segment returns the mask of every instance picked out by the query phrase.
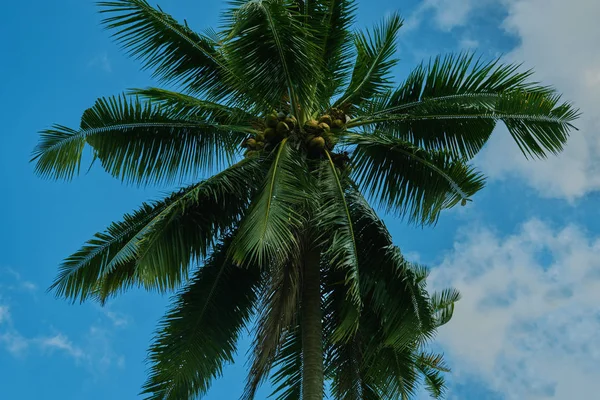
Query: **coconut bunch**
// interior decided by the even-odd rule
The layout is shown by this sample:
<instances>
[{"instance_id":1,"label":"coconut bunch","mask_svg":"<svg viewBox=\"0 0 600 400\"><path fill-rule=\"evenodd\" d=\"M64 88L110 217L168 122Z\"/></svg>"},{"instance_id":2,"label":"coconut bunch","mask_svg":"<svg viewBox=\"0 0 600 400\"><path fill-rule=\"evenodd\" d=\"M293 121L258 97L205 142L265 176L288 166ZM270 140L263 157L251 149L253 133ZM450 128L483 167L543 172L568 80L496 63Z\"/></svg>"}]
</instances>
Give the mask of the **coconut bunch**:
<instances>
[{"instance_id":1,"label":"coconut bunch","mask_svg":"<svg viewBox=\"0 0 600 400\"><path fill-rule=\"evenodd\" d=\"M306 143L309 149L314 153L321 153L324 149L331 150L334 148L337 142L337 136L335 133L344 129L347 119L346 115L340 110L336 109L332 109L328 114L324 114L317 120L308 120L303 128L306 133Z\"/></svg>"},{"instance_id":2,"label":"coconut bunch","mask_svg":"<svg viewBox=\"0 0 600 400\"><path fill-rule=\"evenodd\" d=\"M249 157L254 155L260 150L271 147L279 142L284 138L290 135L297 126L297 121L295 117L291 115L280 112L270 114L266 117L264 129L260 132L244 141L243 145L247 150L244 156Z\"/></svg>"}]
</instances>

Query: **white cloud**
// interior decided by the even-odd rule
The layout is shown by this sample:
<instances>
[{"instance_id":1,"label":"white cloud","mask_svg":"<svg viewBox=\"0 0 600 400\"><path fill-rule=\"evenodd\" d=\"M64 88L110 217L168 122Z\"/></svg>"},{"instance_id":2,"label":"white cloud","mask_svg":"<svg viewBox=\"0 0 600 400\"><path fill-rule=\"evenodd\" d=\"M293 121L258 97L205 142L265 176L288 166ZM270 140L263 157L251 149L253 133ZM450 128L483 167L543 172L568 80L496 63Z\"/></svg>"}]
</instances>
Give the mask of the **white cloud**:
<instances>
[{"instance_id":1,"label":"white cloud","mask_svg":"<svg viewBox=\"0 0 600 400\"><path fill-rule=\"evenodd\" d=\"M9 275L13 278L14 283L11 283L5 287L11 290L22 290L27 291L32 293L36 291L38 287L34 283L23 278L21 274L15 270L11 268L7 267L0 269L0 271L5 273Z\"/></svg>"},{"instance_id":2,"label":"white cloud","mask_svg":"<svg viewBox=\"0 0 600 400\"><path fill-rule=\"evenodd\" d=\"M600 237L589 238L583 230L574 226L555 229L537 220L531 220L523 225L519 232L507 237L501 238L490 230L473 228L464 232L441 265L433 270L431 278L434 287L454 286L461 291L464 298L458 303L453 321L441 329L438 340L452 365L454 379L460 381L473 376L481 380L490 388L504 395L506 399L548 399L563 400L591 398L590 394L600 392L600 343L597 339L600 328L600 313L598 306L600 299Z\"/></svg>"},{"instance_id":3,"label":"white cloud","mask_svg":"<svg viewBox=\"0 0 600 400\"><path fill-rule=\"evenodd\" d=\"M122 327L126 326L129 322L129 320L127 316L121 313L109 310L102 308L102 311L106 317L110 320L115 327Z\"/></svg>"},{"instance_id":4,"label":"white cloud","mask_svg":"<svg viewBox=\"0 0 600 400\"><path fill-rule=\"evenodd\" d=\"M433 15L433 21L438 29L448 31L458 26L463 26L467 24L474 11L494 2L492 0L423 0L413 14L406 20L406 28L410 30L419 26L429 15Z\"/></svg>"},{"instance_id":5,"label":"white cloud","mask_svg":"<svg viewBox=\"0 0 600 400\"><path fill-rule=\"evenodd\" d=\"M5 305L0 305L0 324L10 319L10 314L9 307Z\"/></svg>"},{"instance_id":6,"label":"white cloud","mask_svg":"<svg viewBox=\"0 0 600 400\"><path fill-rule=\"evenodd\" d=\"M464 50L473 50L477 49L478 46L479 48L479 41L471 38L465 37L460 40L459 44L459 48L463 49Z\"/></svg>"},{"instance_id":7,"label":"white cloud","mask_svg":"<svg viewBox=\"0 0 600 400\"><path fill-rule=\"evenodd\" d=\"M25 350L29 347L29 341L22 336L16 331L11 330L1 333L0 334L0 343L2 343L7 351L13 355L18 356L22 355Z\"/></svg>"},{"instance_id":8,"label":"white cloud","mask_svg":"<svg viewBox=\"0 0 600 400\"><path fill-rule=\"evenodd\" d=\"M520 155L516 146L503 129L496 133L482 157L483 168L493 177L500 178L520 176L544 196L575 199L600 188L600 117L598 113L600 106L600 52L596 51L600 38L600 26L597 22L600 11L600 2L595 0L506 0L508 15L504 23L504 29L520 38L521 44L507 56L517 62L524 61L527 67L533 67L536 72L535 78L556 86L566 99L575 103L584 114L576 124L581 130L573 132L566 150L560 156L539 162L528 162Z\"/></svg>"},{"instance_id":9,"label":"white cloud","mask_svg":"<svg viewBox=\"0 0 600 400\"><path fill-rule=\"evenodd\" d=\"M61 334L57 334L50 337L45 337L33 340L39 344L39 346L44 350L58 350L63 351L77 360L82 359L85 355L84 351L80 348L72 343L65 335Z\"/></svg>"},{"instance_id":10,"label":"white cloud","mask_svg":"<svg viewBox=\"0 0 600 400\"><path fill-rule=\"evenodd\" d=\"M99 54L94 57L89 61L88 66L89 67L95 67L99 68L105 72L107 73L111 73L112 71L112 65L108 56L106 52Z\"/></svg>"}]
</instances>

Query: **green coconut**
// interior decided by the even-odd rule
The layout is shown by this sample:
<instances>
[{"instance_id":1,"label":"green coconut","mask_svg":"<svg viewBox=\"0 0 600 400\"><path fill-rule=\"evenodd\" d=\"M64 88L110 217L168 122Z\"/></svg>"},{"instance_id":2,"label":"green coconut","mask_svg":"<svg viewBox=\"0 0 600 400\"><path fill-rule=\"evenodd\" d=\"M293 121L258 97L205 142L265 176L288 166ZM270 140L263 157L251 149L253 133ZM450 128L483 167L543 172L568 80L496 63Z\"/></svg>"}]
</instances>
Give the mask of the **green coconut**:
<instances>
[{"instance_id":1,"label":"green coconut","mask_svg":"<svg viewBox=\"0 0 600 400\"><path fill-rule=\"evenodd\" d=\"M276 127L277 133L282 134L288 133L290 129L289 126L284 122L282 121L277 124L277 129Z\"/></svg>"},{"instance_id":2,"label":"green coconut","mask_svg":"<svg viewBox=\"0 0 600 400\"><path fill-rule=\"evenodd\" d=\"M275 114L271 114L267 116L266 120L266 124L268 127L275 128L277 125L279 121L277 115Z\"/></svg>"},{"instance_id":3,"label":"green coconut","mask_svg":"<svg viewBox=\"0 0 600 400\"><path fill-rule=\"evenodd\" d=\"M296 119L293 117L288 117L286 118L285 118L283 122L285 122L292 130L295 127L296 123Z\"/></svg>"},{"instance_id":4,"label":"green coconut","mask_svg":"<svg viewBox=\"0 0 600 400\"><path fill-rule=\"evenodd\" d=\"M250 148L254 148L256 145L257 141L255 139L251 138L250 138L246 140L246 147Z\"/></svg>"},{"instance_id":5,"label":"green coconut","mask_svg":"<svg viewBox=\"0 0 600 400\"><path fill-rule=\"evenodd\" d=\"M264 149L265 145L265 142L263 141L257 141L254 147L256 148L254 149L261 150L259 149Z\"/></svg>"},{"instance_id":6,"label":"green coconut","mask_svg":"<svg viewBox=\"0 0 600 400\"><path fill-rule=\"evenodd\" d=\"M319 123L319 128L324 132L329 132L330 130L330 125L326 124L328 123L321 122L323 123Z\"/></svg>"},{"instance_id":7,"label":"green coconut","mask_svg":"<svg viewBox=\"0 0 600 400\"><path fill-rule=\"evenodd\" d=\"M275 138L277 134L275 129L273 128L267 128L264 132L264 136L265 140L270 141L271 141Z\"/></svg>"},{"instance_id":8,"label":"green coconut","mask_svg":"<svg viewBox=\"0 0 600 400\"><path fill-rule=\"evenodd\" d=\"M323 115L319 120L320 123L324 123L330 126L332 125L332 120L331 116L327 115Z\"/></svg>"},{"instance_id":9,"label":"green coconut","mask_svg":"<svg viewBox=\"0 0 600 400\"><path fill-rule=\"evenodd\" d=\"M309 143L310 146L317 149L323 149L325 146L325 139L322 137L314 137Z\"/></svg>"},{"instance_id":10,"label":"green coconut","mask_svg":"<svg viewBox=\"0 0 600 400\"><path fill-rule=\"evenodd\" d=\"M306 122L305 127L309 130L317 130L319 129L319 125L318 121L314 120L310 120Z\"/></svg>"},{"instance_id":11,"label":"green coconut","mask_svg":"<svg viewBox=\"0 0 600 400\"><path fill-rule=\"evenodd\" d=\"M265 138L265 135L262 133L257 133L255 137L255 140L258 142L264 142Z\"/></svg>"},{"instance_id":12,"label":"green coconut","mask_svg":"<svg viewBox=\"0 0 600 400\"><path fill-rule=\"evenodd\" d=\"M337 119L333 121L332 126L335 129L339 129L343 128L344 124L344 123L341 119Z\"/></svg>"}]
</instances>

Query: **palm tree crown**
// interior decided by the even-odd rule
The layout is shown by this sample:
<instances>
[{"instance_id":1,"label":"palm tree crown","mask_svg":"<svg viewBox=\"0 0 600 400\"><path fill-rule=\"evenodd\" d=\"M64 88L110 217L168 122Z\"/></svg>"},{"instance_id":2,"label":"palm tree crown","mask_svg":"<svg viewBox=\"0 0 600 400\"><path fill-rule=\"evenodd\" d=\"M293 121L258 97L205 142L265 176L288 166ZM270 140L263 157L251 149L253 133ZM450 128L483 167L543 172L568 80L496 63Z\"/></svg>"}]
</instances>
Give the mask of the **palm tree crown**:
<instances>
[{"instance_id":1,"label":"palm tree crown","mask_svg":"<svg viewBox=\"0 0 600 400\"><path fill-rule=\"evenodd\" d=\"M324 379L330 380L332 396L337 399L406 399L414 394L422 380L433 397L443 396L445 365L440 355L425 352L438 327L450 320L458 293L451 289L429 295L426 289L426 269L405 261L384 225L366 199L387 212L421 225L436 223L441 210L465 203L484 186L484 177L468 162L481 150L500 120L526 156L541 157L561 151L578 113L550 88L528 80L532 73L497 61L485 62L466 54L439 57L417 67L399 86L392 83L396 38L403 21L392 14L368 32L351 31L355 10L354 0L231 0L220 30L197 33L143 0L100 1L105 24L126 50L172 89L135 89L124 95L100 99L83 114L79 129L57 125L43 132L34 154L37 173L48 178L70 179L79 171L85 147L108 173L123 181L139 185L171 184L219 170L217 174L176 191L163 200L145 204L95 237L63 262L53 288L58 295L77 301L95 299L102 302L133 286L165 292L181 287L150 348L151 370L144 391L148 399L186 399L202 396L235 353L238 336L245 326L255 325L255 339L244 399L252 399L261 383L270 376L278 399L322 399Z\"/></svg>"}]
</instances>

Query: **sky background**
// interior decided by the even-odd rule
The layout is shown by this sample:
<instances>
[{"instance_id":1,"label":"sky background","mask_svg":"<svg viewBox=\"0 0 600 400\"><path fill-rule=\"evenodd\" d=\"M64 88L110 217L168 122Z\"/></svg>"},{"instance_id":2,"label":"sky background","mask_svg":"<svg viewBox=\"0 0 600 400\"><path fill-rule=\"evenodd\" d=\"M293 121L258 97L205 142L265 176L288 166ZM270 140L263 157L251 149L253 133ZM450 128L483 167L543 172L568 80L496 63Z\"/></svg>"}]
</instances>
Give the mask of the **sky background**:
<instances>
[{"instance_id":1,"label":"sky background","mask_svg":"<svg viewBox=\"0 0 600 400\"><path fill-rule=\"evenodd\" d=\"M600 24L600 3L596 0L441 0L410 1L360 0L357 27L368 26L395 9L407 19L399 40L398 57L402 60L394 72L398 82L419 62L439 53L472 50L488 59L500 55L536 69L536 79L553 84L580 107L584 115L564 154L546 161L526 161L501 127L475 162L490 178L487 186L468 206L444 212L436 228L416 229L389 217L385 219L398 245L410 259L428 264L432 268L431 287L455 286L464 294L451 323L441 329L435 346L444 352L454 372L449 376L449 399L590 399L600 391L600 216L598 208L600 129ZM140 72L138 63L126 57L99 24L100 19L91 0L36 1L3 3L3 22L0 26L0 114L2 118L0 150L0 316L0 398L27 400L135 399L145 377L145 352L157 323L168 303L168 297L133 290L102 308L95 304L71 305L46 293L61 260L79 248L84 241L146 200L160 198L170 187L143 189L125 186L96 168L69 183L45 181L35 176L29 160L39 131L55 123L76 127L82 112L99 97L116 94L129 88L155 85L148 72ZM161 7L199 30L216 25L224 2L212 0L161 0ZM215 382L207 399L237 399L243 388L248 338L241 342L237 365L227 367L223 378ZM267 386L258 398L267 398Z\"/></svg>"}]
</instances>

